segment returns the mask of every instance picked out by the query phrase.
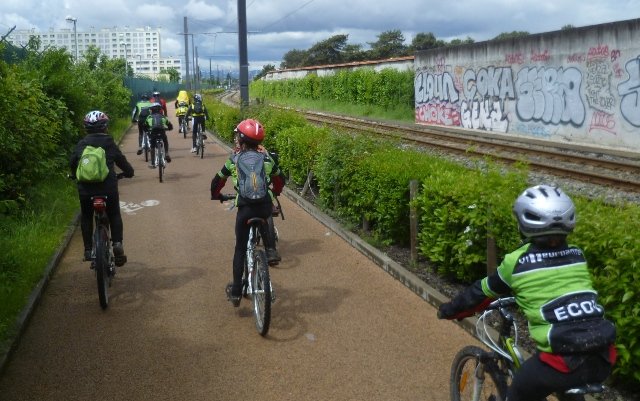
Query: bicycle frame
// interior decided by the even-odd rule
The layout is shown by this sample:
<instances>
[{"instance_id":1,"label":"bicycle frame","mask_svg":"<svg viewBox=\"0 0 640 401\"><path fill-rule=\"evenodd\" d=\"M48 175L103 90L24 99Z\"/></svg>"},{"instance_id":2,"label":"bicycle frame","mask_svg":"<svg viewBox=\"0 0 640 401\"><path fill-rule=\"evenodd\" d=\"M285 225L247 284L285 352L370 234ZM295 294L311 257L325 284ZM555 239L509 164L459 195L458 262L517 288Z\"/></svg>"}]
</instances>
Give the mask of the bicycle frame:
<instances>
[{"instance_id":1,"label":"bicycle frame","mask_svg":"<svg viewBox=\"0 0 640 401\"><path fill-rule=\"evenodd\" d=\"M468 399L472 401L499 401L505 399L508 386L517 370L523 365L524 359L518 347L518 333L516 321L507 308L517 304L514 297L496 299L481 313L476 323L476 337L491 351L487 351L475 346L468 346L459 351L454 360L451 373L451 401L459 401L464 400L462 394L471 383L472 388ZM603 392L604 388L603 384L587 384L583 386L566 390L556 396L561 400L583 400L582 394ZM490 323L492 315L499 315L499 322L497 328L497 334L490 334L493 330ZM474 361L473 374L469 374L464 367L468 361ZM489 383L485 383L486 377L490 379Z\"/></svg>"}]
</instances>

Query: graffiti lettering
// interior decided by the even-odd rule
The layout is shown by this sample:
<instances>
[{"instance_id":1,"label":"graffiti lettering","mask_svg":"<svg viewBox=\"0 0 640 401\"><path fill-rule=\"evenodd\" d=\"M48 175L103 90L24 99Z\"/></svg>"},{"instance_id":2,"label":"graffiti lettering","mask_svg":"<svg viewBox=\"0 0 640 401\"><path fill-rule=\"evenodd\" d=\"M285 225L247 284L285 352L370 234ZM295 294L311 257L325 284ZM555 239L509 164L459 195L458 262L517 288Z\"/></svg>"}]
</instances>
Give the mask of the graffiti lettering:
<instances>
[{"instance_id":1,"label":"graffiti lettering","mask_svg":"<svg viewBox=\"0 0 640 401\"><path fill-rule=\"evenodd\" d=\"M590 60L596 58L605 58L609 57L609 50L607 45L598 45L598 46L590 48L588 52L588 60Z\"/></svg>"},{"instance_id":2,"label":"graffiti lettering","mask_svg":"<svg viewBox=\"0 0 640 401\"><path fill-rule=\"evenodd\" d=\"M575 53L573 54L568 56L567 58L567 62L570 63L581 63L585 62L586 58L586 55L583 53Z\"/></svg>"},{"instance_id":3,"label":"graffiti lettering","mask_svg":"<svg viewBox=\"0 0 640 401\"><path fill-rule=\"evenodd\" d=\"M505 60L504 61L509 64L517 64L519 65L524 64L525 60L524 56L522 53L519 52L515 53L505 54Z\"/></svg>"},{"instance_id":4,"label":"graffiti lettering","mask_svg":"<svg viewBox=\"0 0 640 401\"><path fill-rule=\"evenodd\" d=\"M438 75L421 73L416 74L414 86L416 91L415 95L416 103L420 104L429 102L432 100L440 100L454 103L458 101L459 97L458 93L455 87L453 79L450 73L446 72Z\"/></svg>"},{"instance_id":5,"label":"graffiti lettering","mask_svg":"<svg viewBox=\"0 0 640 401\"><path fill-rule=\"evenodd\" d=\"M610 89L611 69L609 62L605 59L593 59L587 62L587 75L585 92L585 96L590 106L600 111L611 113L613 112L615 101Z\"/></svg>"},{"instance_id":6,"label":"graffiti lettering","mask_svg":"<svg viewBox=\"0 0 640 401\"><path fill-rule=\"evenodd\" d=\"M618 87L618 91L621 98L620 105L620 109L623 116L626 120L634 126L640 127L640 57L630 60L625 64L625 68L629 76L628 80L619 84Z\"/></svg>"},{"instance_id":7,"label":"graffiti lettering","mask_svg":"<svg viewBox=\"0 0 640 401\"><path fill-rule=\"evenodd\" d=\"M461 102L461 118L462 126L466 128L481 129L489 131L507 132L508 128L508 120L503 116L502 105L499 100L493 100L487 99L481 100L477 99L468 101L466 100Z\"/></svg>"},{"instance_id":8,"label":"graffiti lettering","mask_svg":"<svg viewBox=\"0 0 640 401\"><path fill-rule=\"evenodd\" d=\"M611 53L610 58L611 56L611 62L613 62L617 60L621 55L621 51L619 50L612 50Z\"/></svg>"},{"instance_id":9,"label":"graffiti lettering","mask_svg":"<svg viewBox=\"0 0 640 401\"><path fill-rule=\"evenodd\" d=\"M516 111L520 119L524 121L534 120L552 124L569 123L579 126L585 121L585 107L580 96L580 90L582 78L580 71L572 67L565 69L561 67L557 69L541 67L537 68L524 67L518 72L515 85L518 96L516 107Z\"/></svg>"},{"instance_id":10,"label":"graffiti lettering","mask_svg":"<svg viewBox=\"0 0 640 401\"><path fill-rule=\"evenodd\" d=\"M512 71L510 67L501 67L499 68L491 67L480 69L477 73L470 69L466 71L463 76L463 89L464 95L467 100L471 100L478 97L483 99L487 97L497 97L502 100L515 98L515 92L513 82Z\"/></svg>"},{"instance_id":11,"label":"graffiti lettering","mask_svg":"<svg viewBox=\"0 0 640 401\"><path fill-rule=\"evenodd\" d=\"M591 125L590 123L589 132L593 130L603 130L615 134L615 120L613 115L599 111L595 111L592 116Z\"/></svg>"},{"instance_id":12,"label":"graffiti lettering","mask_svg":"<svg viewBox=\"0 0 640 401\"><path fill-rule=\"evenodd\" d=\"M453 105L446 103L433 102L424 104L416 108L416 121L437 125L452 126L460 126L460 114L457 108Z\"/></svg>"},{"instance_id":13,"label":"graffiti lettering","mask_svg":"<svg viewBox=\"0 0 640 401\"><path fill-rule=\"evenodd\" d=\"M550 57L549 53L547 49L545 49L542 53L538 53L537 51L532 50L531 53L531 61L534 62L545 62L549 61Z\"/></svg>"}]
</instances>

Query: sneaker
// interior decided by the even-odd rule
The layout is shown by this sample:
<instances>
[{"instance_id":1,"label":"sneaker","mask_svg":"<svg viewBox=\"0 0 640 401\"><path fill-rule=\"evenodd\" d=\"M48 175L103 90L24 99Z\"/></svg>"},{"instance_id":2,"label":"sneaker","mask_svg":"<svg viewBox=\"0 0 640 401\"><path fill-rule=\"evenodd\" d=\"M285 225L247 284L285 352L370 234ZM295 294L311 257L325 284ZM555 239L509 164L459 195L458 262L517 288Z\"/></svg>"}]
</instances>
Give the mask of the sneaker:
<instances>
[{"instance_id":1,"label":"sneaker","mask_svg":"<svg viewBox=\"0 0 640 401\"><path fill-rule=\"evenodd\" d=\"M234 307L238 307L240 303L241 298L240 294L236 296L232 295L232 287L233 287L232 283L228 283L225 289L225 292L228 300L231 302Z\"/></svg>"},{"instance_id":2,"label":"sneaker","mask_svg":"<svg viewBox=\"0 0 640 401\"><path fill-rule=\"evenodd\" d=\"M278 252L275 248L267 248L266 251L268 263L270 265L278 265L281 260L281 258Z\"/></svg>"},{"instance_id":3,"label":"sneaker","mask_svg":"<svg viewBox=\"0 0 640 401\"><path fill-rule=\"evenodd\" d=\"M202 134L202 139L205 140L207 139L207 136L204 134Z\"/></svg>"},{"instance_id":4,"label":"sneaker","mask_svg":"<svg viewBox=\"0 0 640 401\"><path fill-rule=\"evenodd\" d=\"M113 243L113 247L114 259L115 265L119 267L124 265L127 261L127 258L124 252L123 246L121 242L115 242Z\"/></svg>"},{"instance_id":5,"label":"sneaker","mask_svg":"<svg viewBox=\"0 0 640 401\"><path fill-rule=\"evenodd\" d=\"M141 155L143 151L142 148L139 148L136 153L137 155Z\"/></svg>"},{"instance_id":6,"label":"sneaker","mask_svg":"<svg viewBox=\"0 0 640 401\"><path fill-rule=\"evenodd\" d=\"M154 163L150 163L149 166L149 168L154 169L156 168L156 165Z\"/></svg>"},{"instance_id":7,"label":"sneaker","mask_svg":"<svg viewBox=\"0 0 640 401\"><path fill-rule=\"evenodd\" d=\"M171 158L168 153L167 155L166 153L165 157L165 161L168 163L172 162L171 161Z\"/></svg>"},{"instance_id":8,"label":"sneaker","mask_svg":"<svg viewBox=\"0 0 640 401\"><path fill-rule=\"evenodd\" d=\"M197 151L196 147L192 147L191 152L191 153L195 153Z\"/></svg>"},{"instance_id":9,"label":"sneaker","mask_svg":"<svg viewBox=\"0 0 640 401\"><path fill-rule=\"evenodd\" d=\"M83 257L83 261L90 261L92 258L92 250L90 249L85 249Z\"/></svg>"}]
</instances>

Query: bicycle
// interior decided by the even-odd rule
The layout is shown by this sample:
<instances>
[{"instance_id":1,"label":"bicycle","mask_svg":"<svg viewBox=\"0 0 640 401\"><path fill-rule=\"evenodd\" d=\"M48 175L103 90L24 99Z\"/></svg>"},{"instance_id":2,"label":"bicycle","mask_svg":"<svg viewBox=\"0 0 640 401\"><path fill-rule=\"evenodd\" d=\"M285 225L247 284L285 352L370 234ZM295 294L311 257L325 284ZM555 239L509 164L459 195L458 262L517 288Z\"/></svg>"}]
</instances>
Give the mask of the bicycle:
<instances>
[{"instance_id":1,"label":"bicycle","mask_svg":"<svg viewBox=\"0 0 640 401\"><path fill-rule=\"evenodd\" d=\"M149 133L147 129L144 129L143 132L142 144L142 148L144 152L145 159L145 163L149 161L149 152L151 147L150 144L149 137Z\"/></svg>"},{"instance_id":2,"label":"bicycle","mask_svg":"<svg viewBox=\"0 0 640 401\"><path fill-rule=\"evenodd\" d=\"M265 336L269 329L271 317L271 305L276 299L270 278L269 267L267 260L266 250L259 244L262 242L261 233L261 227L267 224L267 220L259 217L250 218L246 223L250 226L245 262L244 266L242 295L246 298L251 298L253 302L253 310L255 318L255 326L258 332L261 336ZM236 194L221 194L220 201L222 202L236 199Z\"/></svg>"},{"instance_id":3,"label":"bicycle","mask_svg":"<svg viewBox=\"0 0 640 401\"><path fill-rule=\"evenodd\" d=\"M116 267L112 241L111 240L109 219L107 213L107 196L101 195L96 195L91 198L93 203L94 217L94 230L92 238L91 265L91 269L95 271L97 282L100 307L106 309L109 303L109 297L108 288L111 287L113 278L116 273ZM121 172L116 178L120 179L124 177ZM126 256L123 262L126 262Z\"/></svg>"},{"instance_id":4,"label":"bicycle","mask_svg":"<svg viewBox=\"0 0 640 401\"><path fill-rule=\"evenodd\" d=\"M156 133L151 133L153 144L151 151L152 167L158 169L159 178L159 182L163 183L163 174L166 167L165 152L164 143L160 134Z\"/></svg>"},{"instance_id":5,"label":"bicycle","mask_svg":"<svg viewBox=\"0 0 640 401\"><path fill-rule=\"evenodd\" d=\"M196 133L196 155L200 155L201 160L204 156L204 151L205 145L203 140L207 138L203 132L203 125L198 123L198 127Z\"/></svg>"},{"instance_id":6,"label":"bicycle","mask_svg":"<svg viewBox=\"0 0 640 401\"><path fill-rule=\"evenodd\" d=\"M524 361L523 357L517 345L518 339L517 323L507 308L516 304L514 296L496 299L485 309L476 322L476 334L480 341L488 347L490 351L485 350L477 346L465 346L457 353L452 363L450 381L450 395L452 401L472 400L477 401L500 401L505 400L508 387L514 374ZM569 389L560 394L555 394L560 401L584 401L584 394L600 393L604 391L604 384L596 383ZM497 339L489 333L491 317L497 313L499 318Z\"/></svg>"},{"instance_id":7,"label":"bicycle","mask_svg":"<svg viewBox=\"0 0 640 401\"><path fill-rule=\"evenodd\" d=\"M187 117L184 115L180 116L179 115L180 125L179 131L183 133L183 138L187 139L186 138L188 129L188 124Z\"/></svg>"}]
</instances>

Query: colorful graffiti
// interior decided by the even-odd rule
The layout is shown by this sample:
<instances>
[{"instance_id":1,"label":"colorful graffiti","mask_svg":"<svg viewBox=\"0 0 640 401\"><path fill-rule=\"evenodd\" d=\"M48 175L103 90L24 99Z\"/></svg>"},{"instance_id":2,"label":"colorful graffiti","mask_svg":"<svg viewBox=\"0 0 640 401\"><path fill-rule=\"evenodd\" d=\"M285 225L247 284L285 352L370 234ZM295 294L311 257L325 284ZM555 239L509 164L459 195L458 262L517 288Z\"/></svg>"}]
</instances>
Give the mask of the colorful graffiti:
<instances>
[{"instance_id":1,"label":"colorful graffiti","mask_svg":"<svg viewBox=\"0 0 640 401\"><path fill-rule=\"evenodd\" d=\"M621 83L618 87L618 93L621 98L620 105L620 110L623 117L631 124L636 127L640 127L640 56L639 56L625 63L625 69L629 75L629 79Z\"/></svg>"},{"instance_id":2,"label":"colorful graffiti","mask_svg":"<svg viewBox=\"0 0 640 401\"><path fill-rule=\"evenodd\" d=\"M560 138L564 140L579 140L593 134L600 140L609 137L614 145L621 135L628 142L639 133L634 127L640 127L640 55L634 54L631 59L621 48L612 48L606 44L597 44L577 51L555 55L552 50L516 50L494 54L500 57L497 64L479 65L477 59L473 59L473 66L447 60L446 55L439 54L434 63L418 68L415 77L415 95L416 121L424 123L491 131L520 133L533 136Z\"/></svg>"}]
</instances>

